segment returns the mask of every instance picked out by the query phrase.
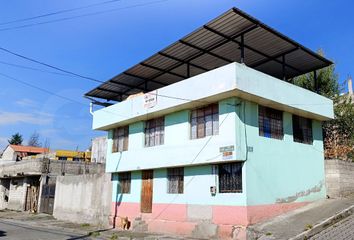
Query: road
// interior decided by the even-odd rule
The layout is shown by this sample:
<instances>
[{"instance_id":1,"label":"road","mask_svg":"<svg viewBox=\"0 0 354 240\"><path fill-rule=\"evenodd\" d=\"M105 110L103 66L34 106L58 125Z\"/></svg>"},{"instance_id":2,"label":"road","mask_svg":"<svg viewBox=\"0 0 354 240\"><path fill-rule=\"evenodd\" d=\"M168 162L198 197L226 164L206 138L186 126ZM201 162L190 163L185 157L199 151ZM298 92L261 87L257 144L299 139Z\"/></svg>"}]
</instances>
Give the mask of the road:
<instances>
[{"instance_id":1,"label":"road","mask_svg":"<svg viewBox=\"0 0 354 240\"><path fill-rule=\"evenodd\" d=\"M25 225L15 222L0 220L0 239L5 240L9 239L14 240L44 240L50 239L51 240L70 240L81 239L85 240L92 239L85 236L81 236L70 233L57 230L53 230L36 227Z\"/></svg>"},{"instance_id":2,"label":"road","mask_svg":"<svg viewBox=\"0 0 354 240\"><path fill-rule=\"evenodd\" d=\"M335 224L316 235L309 239L314 240L354 240L354 215L352 215Z\"/></svg>"}]
</instances>

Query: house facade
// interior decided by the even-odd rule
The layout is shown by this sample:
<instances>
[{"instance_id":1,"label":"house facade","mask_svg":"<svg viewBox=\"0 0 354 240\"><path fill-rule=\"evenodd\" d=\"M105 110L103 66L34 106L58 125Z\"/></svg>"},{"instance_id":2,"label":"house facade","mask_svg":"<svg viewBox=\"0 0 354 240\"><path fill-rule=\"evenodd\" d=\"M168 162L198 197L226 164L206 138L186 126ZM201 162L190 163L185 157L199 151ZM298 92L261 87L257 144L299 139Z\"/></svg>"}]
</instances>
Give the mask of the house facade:
<instances>
[{"instance_id":1,"label":"house facade","mask_svg":"<svg viewBox=\"0 0 354 240\"><path fill-rule=\"evenodd\" d=\"M139 87L130 88L131 83L125 82L122 74L86 94L95 97L122 101L93 112L93 129L108 131L106 171L112 174L113 193L112 198L111 221L113 225L126 215L133 223L133 227L154 232L163 232L198 237L245 238L247 226L302 206L312 201L325 198L323 138L321 122L333 118L333 104L331 100L312 92L293 85L289 79L296 75L285 62L277 69L248 62L243 47L257 51L254 47L244 42L249 34L253 33L254 40L248 39L260 49L267 40L256 42L261 36L257 31L261 28L273 34L278 34L237 9L232 9L176 43L157 54L187 65L185 77L174 81L169 75L182 75L171 67L162 68L168 61L152 61L156 55L124 72L124 76L136 76L139 72L140 85L153 86L142 94L126 97L127 93L136 93ZM225 52L208 51L201 47L190 43L194 38L195 42L209 41L213 36L200 34L205 30L231 41L226 35L239 36L243 31L240 42ZM177 43L199 50L204 60L186 61L171 54ZM298 57L292 60L291 67L296 68L304 67L303 72L320 67L320 62L314 67L309 59ZM222 59L235 49L241 53L230 63L219 64L212 58L217 56ZM284 49L272 39L267 46L274 46L279 51L289 54L290 50ZM165 78L150 77L148 68L160 71ZM239 22L231 22L232 17L250 22L250 26L240 28ZM201 69L208 66L208 70L191 74L193 67ZM156 79L167 84L157 88ZM126 88L112 88L113 82ZM224 30L216 31L221 20ZM253 59L253 61L267 63L265 59ZM322 61L315 53L311 52L311 56ZM270 61L278 61L274 53ZM299 47L292 51L305 50ZM231 34L225 26L235 32ZM142 65L146 71L139 71ZM177 52L184 52L180 47ZM211 60L207 64L205 58Z\"/></svg>"},{"instance_id":2,"label":"house facade","mask_svg":"<svg viewBox=\"0 0 354 240\"><path fill-rule=\"evenodd\" d=\"M15 145L10 144L5 148L3 152L2 157L0 160L2 162L13 162L22 160L22 158L30 156L34 156L38 154L42 154L46 153L50 150L46 148L29 146Z\"/></svg>"}]
</instances>

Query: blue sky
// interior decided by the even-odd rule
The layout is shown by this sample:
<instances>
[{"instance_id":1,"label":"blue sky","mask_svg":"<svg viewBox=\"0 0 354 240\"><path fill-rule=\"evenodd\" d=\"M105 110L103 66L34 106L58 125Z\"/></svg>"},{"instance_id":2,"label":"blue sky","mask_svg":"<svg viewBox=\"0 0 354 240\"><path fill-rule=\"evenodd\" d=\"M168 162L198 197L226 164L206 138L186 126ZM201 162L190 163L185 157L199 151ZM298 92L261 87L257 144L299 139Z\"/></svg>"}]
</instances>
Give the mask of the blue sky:
<instances>
[{"instance_id":1,"label":"blue sky","mask_svg":"<svg viewBox=\"0 0 354 240\"><path fill-rule=\"evenodd\" d=\"M24 55L95 79L106 80L156 52L234 6L243 10L313 50L324 49L327 57L334 61L341 81L345 80L348 74L353 74L354 52L354 20L352 16L353 2L348 0L339 1L307 0L288 1L242 0L238 1L224 0L124 0L75 12L39 19L30 23L50 20L104 10L118 9L108 13L19 29L3 30L8 27L23 25L19 23L3 25L1 23L22 18L34 16L60 10L102 2L97 0L60 0L55 1L39 0L13 0L1 3L0 15L0 46ZM92 117L89 113L89 102L81 96L99 84L84 79L18 68L3 63L10 63L50 71L55 71L0 51L0 148L6 147L7 140L15 131L23 134L26 143L29 136L35 131L39 133L43 141L48 137L51 148L80 149L85 150L90 144L91 138L106 134L91 130ZM73 102L53 96L4 77L1 74L5 74L12 77L74 100Z\"/></svg>"}]
</instances>

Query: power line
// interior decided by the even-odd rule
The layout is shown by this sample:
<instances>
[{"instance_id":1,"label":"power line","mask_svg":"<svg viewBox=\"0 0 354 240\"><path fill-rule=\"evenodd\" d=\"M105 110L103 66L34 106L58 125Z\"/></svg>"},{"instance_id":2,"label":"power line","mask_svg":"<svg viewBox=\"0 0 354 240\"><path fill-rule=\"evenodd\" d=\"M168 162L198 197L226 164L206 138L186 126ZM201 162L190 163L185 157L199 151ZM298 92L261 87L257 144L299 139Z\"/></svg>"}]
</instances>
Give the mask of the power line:
<instances>
[{"instance_id":1,"label":"power line","mask_svg":"<svg viewBox=\"0 0 354 240\"><path fill-rule=\"evenodd\" d=\"M151 5L167 1L169 0L157 0L159 1L154 1L145 3L137 4L129 6L111 9L108 10L98 11L90 13L79 15L68 17L62 18L46 21L28 24L18 26L2 28L1 27L0 31L5 31L17 29L20 29L34 26L41 25L58 22L85 17L91 16L98 15L105 13L113 12L121 10L128 9L145 6Z\"/></svg>"},{"instance_id":2,"label":"power line","mask_svg":"<svg viewBox=\"0 0 354 240\"><path fill-rule=\"evenodd\" d=\"M42 18L55 15L71 12L89 8L104 5L109 4L115 2L120 1L122 0L112 0L108 1L92 4L87 5L79 7L68 9L61 10L44 14L39 15L31 17L23 18L9 21L5 22L1 22L0 25L5 25L14 23L23 22L40 18Z\"/></svg>"},{"instance_id":3,"label":"power line","mask_svg":"<svg viewBox=\"0 0 354 240\"><path fill-rule=\"evenodd\" d=\"M119 83L113 83L106 81L99 80L94 78L82 75L59 67L31 58L2 47L0 47L0 50L32 62L51 68L65 73L70 75L66 75L68 76L73 76L84 79L99 83L104 83L113 86L119 85ZM210 104L213 103L205 100L197 100L172 96L165 95L156 93L156 96L178 100L180 100L188 102L200 102L206 104ZM330 105L332 104L312 103L288 103L288 105L298 106L315 105ZM270 103L265 106L267 106L278 105L276 104L270 104ZM12 64L10 65L14 65L16 64ZM28 67L23 67L26 68Z\"/></svg>"},{"instance_id":4,"label":"power line","mask_svg":"<svg viewBox=\"0 0 354 240\"><path fill-rule=\"evenodd\" d=\"M43 70L44 69L35 68L23 65L11 63L3 61L0 60L0 64L1 64L14 67L24 69L35 71L46 73L54 74L64 76L68 76L72 77L72 75L67 74L58 72Z\"/></svg>"}]
</instances>

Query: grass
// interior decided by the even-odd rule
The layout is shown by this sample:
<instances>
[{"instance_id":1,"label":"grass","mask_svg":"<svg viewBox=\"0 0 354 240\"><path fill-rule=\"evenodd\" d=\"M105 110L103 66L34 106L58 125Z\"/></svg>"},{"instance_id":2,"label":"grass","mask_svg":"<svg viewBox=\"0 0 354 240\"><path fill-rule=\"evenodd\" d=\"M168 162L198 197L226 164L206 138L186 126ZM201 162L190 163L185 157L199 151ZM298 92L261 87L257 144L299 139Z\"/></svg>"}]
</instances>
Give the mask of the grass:
<instances>
[{"instance_id":1,"label":"grass","mask_svg":"<svg viewBox=\"0 0 354 240\"><path fill-rule=\"evenodd\" d=\"M96 237L100 236L100 232L96 231L94 232L90 232L89 235L91 237Z\"/></svg>"},{"instance_id":2,"label":"grass","mask_svg":"<svg viewBox=\"0 0 354 240\"><path fill-rule=\"evenodd\" d=\"M305 231L312 229L314 227L310 224L307 224L305 228Z\"/></svg>"},{"instance_id":3,"label":"grass","mask_svg":"<svg viewBox=\"0 0 354 240\"><path fill-rule=\"evenodd\" d=\"M87 223L84 223L79 226L84 227L89 227L91 225Z\"/></svg>"},{"instance_id":4,"label":"grass","mask_svg":"<svg viewBox=\"0 0 354 240\"><path fill-rule=\"evenodd\" d=\"M117 234L115 233L114 232L110 238L110 240L117 240L118 238Z\"/></svg>"},{"instance_id":5,"label":"grass","mask_svg":"<svg viewBox=\"0 0 354 240\"><path fill-rule=\"evenodd\" d=\"M271 232L267 232L266 235L267 236L271 236L273 234Z\"/></svg>"}]
</instances>

